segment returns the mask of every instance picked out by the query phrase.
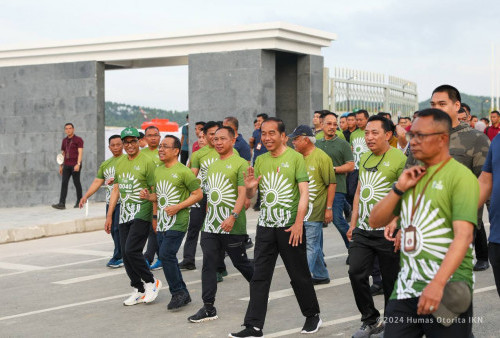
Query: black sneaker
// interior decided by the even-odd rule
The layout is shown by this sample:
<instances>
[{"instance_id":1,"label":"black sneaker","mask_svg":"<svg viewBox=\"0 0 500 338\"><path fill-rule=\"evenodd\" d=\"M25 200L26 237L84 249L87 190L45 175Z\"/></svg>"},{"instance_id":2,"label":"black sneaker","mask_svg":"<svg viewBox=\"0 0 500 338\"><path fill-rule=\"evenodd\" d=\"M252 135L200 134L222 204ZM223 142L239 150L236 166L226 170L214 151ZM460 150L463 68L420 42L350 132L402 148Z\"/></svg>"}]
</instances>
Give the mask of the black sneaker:
<instances>
[{"instance_id":1,"label":"black sneaker","mask_svg":"<svg viewBox=\"0 0 500 338\"><path fill-rule=\"evenodd\" d=\"M313 285L328 284L330 283L330 279L329 278L321 279L312 278Z\"/></svg>"},{"instance_id":2,"label":"black sneaker","mask_svg":"<svg viewBox=\"0 0 500 338\"><path fill-rule=\"evenodd\" d=\"M218 318L215 306L212 310L207 310L205 306L203 306L196 314L189 317L188 316L188 321L195 323L197 323L218 319Z\"/></svg>"},{"instance_id":3,"label":"black sneaker","mask_svg":"<svg viewBox=\"0 0 500 338\"><path fill-rule=\"evenodd\" d=\"M384 292L382 284L379 284L375 283L370 286L370 292L372 296L380 295L384 294Z\"/></svg>"},{"instance_id":4,"label":"black sneaker","mask_svg":"<svg viewBox=\"0 0 500 338\"><path fill-rule=\"evenodd\" d=\"M59 203L57 204L53 204L52 207L56 209L62 210L65 209L65 204Z\"/></svg>"},{"instance_id":5,"label":"black sneaker","mask_svg":"<svg viewBox=\"0 0 500 338\"><path fill-rule=\"evenodd\" d=\"M167 307L168 310L172 310L180 308L186 305L192 301L188 292L182 292L176 294L172 296L172 298Z\"/></svg>"},{"instance_id":6,"label":"black sneaker","mask_svg":"<svg viewBox=\"0 0 500 338\"><path fill-rule=\"evenodd\" d=\"M322 321L319 316L319 314L317 314L311 317L307 317L301 332L303 334L309 334L317 332L322 323Z\"/></svg>"},{"instance_id":7,"label":"black sneaker","mask_svg":"<svg viewBox=\"0 0 500 338\"><path fill-rule=\"evenodd\" d=\"M354 333L352 337L353 338L368 338L372 335L374 335L384 331L384 322L379 318L375 323L371 324L363 323L359 330Z\"/></svg>"},{"instance_id":8,"label":"black sneaker","mask_svg":"<svg viewBox=\"0 0 500 338\"><path fill-rule=\"evenodd\" d=\"M180 270L195 270L196 268L195 264L193 263L186 262L182 261L182 262L178 264Z\"/></svg>"},{"instance_id":9,"label":"black sneaker","mask_svg":"<svg viewBox=\"0 0 500 338\"><path fill-rule=\"evenodd\" d=\"M254 337L263 337L263 333L262 330L258 329L255 328L249 325L246 325L246 328L239 332L235 333L231 333L230 332L229 337L241 338L239 337L245 337L249 338Z\"/></svg>"},{"instance_id":10,"label":"black sneaker","mask_svg":"<svg viewBox=\"0 0 500 338\"><path fill-rule=\"evenodd\" d=\"M247 248L247 250L253 247L254 245L251 238L249 237L247 237L244 243L245 247L246 250Z\"/></svg>"},{"instance_id":11,"label":"black sneaker","mask_svg":"<svg viewBox=\"0 0 500 338\"><path fill-rule=\"evenodd\" d=\"M488 269L489 268L489 264L488 261L481 260L477 260L477 261L473 268L474 271L483 271Z\"/></svg>"},{"instance_id":12,"label":"black sneaker","mask_svg":"<svg viewBox=\"0 0 500 338\"><path fill-rule=\"evenodd\" d=\"M79 203L77 202L74 206L74 208L79 208Z\"/></svg>"}]
</instances>

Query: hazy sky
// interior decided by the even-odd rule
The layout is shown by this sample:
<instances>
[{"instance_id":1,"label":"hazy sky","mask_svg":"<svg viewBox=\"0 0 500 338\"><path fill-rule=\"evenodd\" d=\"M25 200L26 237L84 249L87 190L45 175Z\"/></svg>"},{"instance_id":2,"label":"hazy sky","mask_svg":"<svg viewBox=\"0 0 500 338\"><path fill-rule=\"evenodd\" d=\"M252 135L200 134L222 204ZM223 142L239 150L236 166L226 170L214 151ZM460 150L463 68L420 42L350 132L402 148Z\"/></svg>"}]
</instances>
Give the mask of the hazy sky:
<instances>
[{"instance_id":1,"label":"hazy sky","mask_svg":"<svg viewBox=\"0 0 500 338\"><path fill-rule=\"evenodd\" d=\"M235 1L191 1L75 0L71 1L47 0L2 0L0 10L0 49L15 45L92 38L115 37L139 34L160 33L170 34L176 31L278 21L282 21L335 33L339 36L330 47L323 49L326 68L346 67L398 76L417 83L421 102L428 98L433 88L444 83L452 84L464 93L490 96L491 42L498 44L500 64L500 25L498 21L500 1L432 1L428 0L412 1L373 0L369 1L339 0L275 1L271 0ZM188 110L187 67L106 71L106 100L169 109Z\"/></svg>"}]
</instances>

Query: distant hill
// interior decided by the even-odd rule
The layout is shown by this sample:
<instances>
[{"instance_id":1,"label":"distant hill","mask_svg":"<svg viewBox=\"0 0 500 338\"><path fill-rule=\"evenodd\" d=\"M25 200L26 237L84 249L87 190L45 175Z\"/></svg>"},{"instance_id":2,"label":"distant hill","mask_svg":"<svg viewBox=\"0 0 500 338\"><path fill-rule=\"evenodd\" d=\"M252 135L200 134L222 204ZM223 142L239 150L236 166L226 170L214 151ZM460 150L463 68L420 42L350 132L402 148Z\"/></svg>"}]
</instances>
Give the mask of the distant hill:
<instances>
[{"instance_id":1,"label":"distant hill","mask_svg":"<svg viewBox=\"0 0 500 338\"><path fill-rule=\"evenodd\" d=\"M177 122L180 126L186 123L186 119L187 111L176 111L132 105L106 101L105 104L105 125L108 126L125 127L130 126L139 128L144 121L156 118L169 119L170 121ZM145 113L147 118L143 117ZM141 108L144 113L144 114L141 112Z\"/></svg>"},{"instance_id":2,"label":"distant hill","mask_svg":"<svg viewBox=\"0 0 500 338\"><path fill-rule=\"evenodd\" d=\"M481 117L488 117L491 103L489 101L491 97L483 96L477 96L461 93L462 102L468 104L471 109L471 114ZM419 109L430 108L430 98L426 100L419 103ZM481 102L483 102L483 113L481 113ZM488 102L486 103L486 99Z\"/></svg>"}]
</instances>

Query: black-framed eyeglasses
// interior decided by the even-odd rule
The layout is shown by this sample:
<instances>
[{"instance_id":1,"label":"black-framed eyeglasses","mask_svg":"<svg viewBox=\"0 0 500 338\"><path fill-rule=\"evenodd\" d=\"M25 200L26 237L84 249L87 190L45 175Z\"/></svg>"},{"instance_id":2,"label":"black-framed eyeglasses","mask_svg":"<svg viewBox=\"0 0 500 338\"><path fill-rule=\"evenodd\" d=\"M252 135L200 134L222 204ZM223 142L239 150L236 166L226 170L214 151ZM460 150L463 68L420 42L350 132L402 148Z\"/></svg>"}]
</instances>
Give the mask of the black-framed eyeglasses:
<instances>
[{"instance_id":1,"label":"black-framed eyeglasses","mask_svg":"<svg viewBox=\"0 0 500 338\"><path fill-rule=\"evenodd\" d=\"M124 146L129 145L134 145L138 143L138 139L134 139L134 140L127 141L123 141L123 144Z\"/></svg>"},{"instance_id":2,"label":"black-framed eyeglasses","mask_svg":"<svg viewBox=\"0 0 500 338\"><path fill-rule=\"evenodd\" d=\"M409 141L413 139L420 143L421 142L427 137L429 136L436 135L445 134L445 132L427 133L414 133L410 131L406 133L406 136Z\"/></svg>"},{"instance_id":3,"label":"black-framed eyeglasses","mask_svg":"<svg viewBox=\"0 0 500 338\"><path fill-rule=\"evenodd\" d=\"M379 161L374 167L370 167L368 168L365 166L366 164L373 154L374 153L371 153L362 165L364 169L368 172L376 172L378 171L378 167L384 158L386 153L387 152L385 152L382 157Z\"/></svg>"}]
</instances>

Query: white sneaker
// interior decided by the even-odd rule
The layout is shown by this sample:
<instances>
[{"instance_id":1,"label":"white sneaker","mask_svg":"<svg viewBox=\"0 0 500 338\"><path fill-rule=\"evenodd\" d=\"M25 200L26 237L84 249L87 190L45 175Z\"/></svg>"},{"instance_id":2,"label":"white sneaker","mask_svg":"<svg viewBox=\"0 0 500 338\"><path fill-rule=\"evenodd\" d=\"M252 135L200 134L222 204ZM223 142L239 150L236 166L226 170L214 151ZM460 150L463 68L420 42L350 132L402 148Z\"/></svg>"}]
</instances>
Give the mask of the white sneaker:
<instances>
[{"instance_id":1,"label":"white sneaker","mask_svg":"<svg viewBox=\"0 0 500 338\"><path fill-rule=\"evenodd\" d=\"M154 301L158 295L159 291L162 286L162 284L160 280L155 278L153 283L145 283L145 291L144 295L143 300L145 303L149 303Z\"/></svg>"},{"instance_id":2,"label":"white sneaker","mask_svg":"<svg viewBox=\"0 0 500 338\"><path fill-rule=\"evenodd\" d=\"M134 289L133 293L122 303L126 306L130 306L135 305L139 303L143 303L144 301L144 296L145 294L141 292L139 292L137 288L134 288Z\"/></svg>"}]
</instances>

